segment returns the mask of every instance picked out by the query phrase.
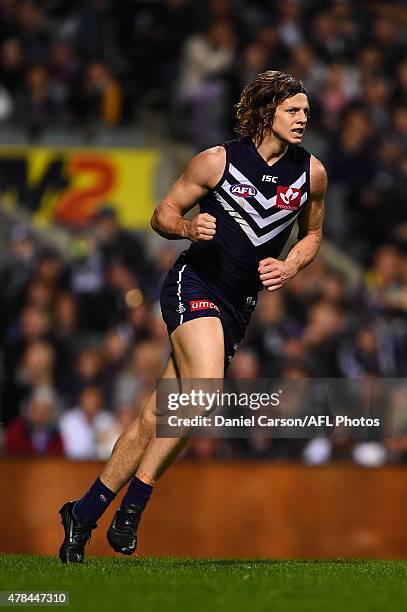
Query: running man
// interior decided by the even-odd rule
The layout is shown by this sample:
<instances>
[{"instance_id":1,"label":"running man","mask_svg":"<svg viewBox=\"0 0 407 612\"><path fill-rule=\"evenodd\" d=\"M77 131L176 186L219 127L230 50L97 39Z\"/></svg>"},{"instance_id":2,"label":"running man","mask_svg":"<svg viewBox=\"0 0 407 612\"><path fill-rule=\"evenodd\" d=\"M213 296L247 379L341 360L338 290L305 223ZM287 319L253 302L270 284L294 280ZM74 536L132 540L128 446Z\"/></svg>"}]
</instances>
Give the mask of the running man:
<instances>
[{"instance_id":1,"label":"running man","mask_svg":"<svg viewBox=\"0 0 407 612\"><path fill-rule=\"evenodd\" d=\"M321 243L324 199L327 182L325 169L317 159L300 146L309 116L307 93L301 81L279 71L267 71L257 76L243 91L237 107L237 130L242 137L204 151L195 156L154 212L151 222L153 229L167 239L189 239L192 245L181 254L165 279L161 294L162 315L168 328L172 350L163 378L222 378L242 338L256 304L259 289L277 291L315 258ZM138 525L156 482L174 460L186 443L184 439L160 439L155 436L155 391L141 414L118 439L109 460L96 481L81 499L65 503L60 511L65 537L58 556L65 563L79 563L84 561L84 549L98 520L123 486L131 480L127 491L107 533L108 541L115 551L128 555L136 550ZM294 222L298 222L298 240L284 260L277 259L286 244ZM191 220L184 219L184 214L199 202L201 212Z\"/></svg>"}]
</instances>

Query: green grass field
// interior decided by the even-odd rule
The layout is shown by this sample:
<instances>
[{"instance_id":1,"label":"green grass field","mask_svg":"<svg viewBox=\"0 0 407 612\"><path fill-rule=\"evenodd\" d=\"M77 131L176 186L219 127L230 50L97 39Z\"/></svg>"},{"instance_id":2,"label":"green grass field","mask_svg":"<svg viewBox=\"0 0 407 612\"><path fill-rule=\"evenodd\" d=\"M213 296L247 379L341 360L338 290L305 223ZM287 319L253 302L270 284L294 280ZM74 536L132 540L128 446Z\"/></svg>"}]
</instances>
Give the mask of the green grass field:
<instances>
[{"instance_id":1,"label":"green grass field","mask_svg":"<svg viewBox=\"0 0 407 612\"><path fill-rule=\"evenodd\" d=\"M0 559L0 590L61 590L71 592L69 609L82 611L129 610L175 612L207 612L211 610L237 612L283 611L288 612L325 611L390 611L407 610L407 561L296 561L146 558L129 559L88 557L86 564L79 566L62 566L56 558L12 555L2 555Z\"/></svg>"}]
</instances>

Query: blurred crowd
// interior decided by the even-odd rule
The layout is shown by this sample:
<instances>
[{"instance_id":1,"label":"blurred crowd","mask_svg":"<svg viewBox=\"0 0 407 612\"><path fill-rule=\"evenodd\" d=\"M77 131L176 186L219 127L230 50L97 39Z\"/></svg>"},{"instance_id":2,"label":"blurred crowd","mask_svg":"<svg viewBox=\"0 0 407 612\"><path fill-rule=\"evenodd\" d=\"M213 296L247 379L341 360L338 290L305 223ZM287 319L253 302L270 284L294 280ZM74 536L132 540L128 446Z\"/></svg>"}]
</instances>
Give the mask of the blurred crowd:
<instances>
[{"instance_id":1,"label":"blurred crowd","mask_svg":"<svg viewBox=\"0 0 407 612\"><path fill-rule=\"evenodd\" d=\"M407 65L405 25L407 9L402 1L300 0L209 0L203 3L196 0L71 0L0 0L0 123L25 125L31 138L54 126L81 126L87 133L94 125L110 126L142 123L146 108L160 114L164 121L158 122L162 134L186 141L195 151L233 137L233 108L244 85L258 73L270 68L284 70L302 79L309 91L312 113L306 144L326 164L330 180L330 211L325 231L367 264L372 249L387 241L407 242L407 207L405 194L407 177Z\"/></svg>"},{"instance_id":2,"label":"blurred crowd","mask_svg":"<svg viewBox=\"0 0 407 612\"><path fill-rule=\"evenodd\" d=\"M326 164L329 178L325 235L361 264L365 272L363 282L355 285L320 257L283 290L262 296L247 335L228 372L235 378L288 377L404 378L407 374L407 100L406 8L402 1L242 0L125 0L114 3L108 0L0 0L0 124L25 126L32 139L53 126L109 127L139 123L146 109L166 119L158 123L172 139L187 142L195 151L233 137L233 107L243 86L264 69L282 69L302 79L309 91L312 114L305 145ZM169 242L153 256L138 235L121 229L113 210L105 207L87 230L73 237L69 258L37 244L28 226L14 226L11 253L0 269L1 287L1 446L7 453L64 454L73 459L107 458L120 431L139 414L170 351L158 304L161 281L177 254ZM407 459L406 395L396 388L386 407L401 435L360 444L346 440L194 440L185 455L197 458L224 457L301 458L313 464L348 457L366 465Z\"/></svg>"},{"instance_id":3,"label":"blurred crowd","mask_svg":"<svg viewBox=\"0 0 407 612\"><path fill-rule=\"evenodd\" d=\"M4 452L20 454L63 454L72 459L107 458L119 434L139 413L145 404L169 356L169 344L158 301L162 280L178 253L172 242L163 242L161 249L153 256L137 235L121 228L113 208L105 207L98 212L91 227L72 238L71 256L63 259L56 251L38 245L27 226L15 225L11 238L13 250L0 271L1 288L0 311L2 320L1 401L2 444ZM345 276L330 267L320 256L281 291L270 294L263 291L243 344L231 364L228 375L233 378L356 378L362 381L378 378L397 378L401 383L407 375L407 255L391 245L379 247L362 283L350 286ZM187 447L186 456L197 459L246 457L278 459L303 459L310 463L322 463L336 458L349 459L353 457L362 464L374 464L407 459L407 386L397 384L382 404L384 419L379 438L355 445L345 435L337 439L293 440L258 438L239 440L196 439Z\"/></svg>"}]
</instances>

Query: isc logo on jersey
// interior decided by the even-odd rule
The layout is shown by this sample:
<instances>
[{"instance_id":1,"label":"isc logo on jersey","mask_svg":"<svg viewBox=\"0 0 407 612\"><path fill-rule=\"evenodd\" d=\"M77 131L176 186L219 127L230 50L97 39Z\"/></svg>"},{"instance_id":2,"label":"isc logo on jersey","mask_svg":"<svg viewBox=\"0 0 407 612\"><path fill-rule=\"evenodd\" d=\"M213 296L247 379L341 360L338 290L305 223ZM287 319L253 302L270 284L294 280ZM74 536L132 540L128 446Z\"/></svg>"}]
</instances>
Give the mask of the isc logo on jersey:
<instances>
[{"instance_id":1,"label":"isc logo on jersey","mask_svg":"<svg viewBox=\"0 0 407 612\"><path fill-rule=\"evenodd\" d=\"M297 188L291 187L278 186L276 196L276 207L289 210L297 210L300 204L301 200L301 190Z\"/></svg>"},{"instance_id":2,"label":"isc logo on jersey","mask_svg":"<svg viewBox=\"0 0 407 612\"><path fill-rule=\"evenodd\" d=\"M253 197L253 196L257 195L257 189L254 187L250 185L242 183L237 184L233 185L230 188L230 192L235 195L245 198Z\"/></svg>"}]
</instances>

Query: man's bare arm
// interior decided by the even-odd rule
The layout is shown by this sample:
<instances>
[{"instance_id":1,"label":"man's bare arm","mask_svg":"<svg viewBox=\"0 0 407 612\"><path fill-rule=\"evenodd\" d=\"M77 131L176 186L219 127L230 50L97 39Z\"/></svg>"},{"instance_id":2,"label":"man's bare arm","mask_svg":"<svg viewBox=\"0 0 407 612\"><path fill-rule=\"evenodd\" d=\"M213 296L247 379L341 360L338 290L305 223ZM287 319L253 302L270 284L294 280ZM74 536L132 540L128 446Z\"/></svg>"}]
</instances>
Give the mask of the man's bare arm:
<instances>
[{"instance_id":1,"label":"man's bare arm","mask_svg":"<svg viewBox=\"0 0 407 612\"><path fill-rule=\"evenodd\" d=\"M259 264L260 279L267 290L272 291L279 289L314 259L319 249L322 239L322 228L324 209L324 201L327 185L327 175L324 167L315 157L311 155L310 182L310 198L304 210L299 217L299 240L289 252L285 261L269 258L262 260Z\"/></svg>"},{"instance_id":2,"label":"man's bare arm","mask_svg":"<svg viewBox=\"0 0 407 612\"><path fill-rule=\"evenodd\" d=\"M187 211L194 207L205 194L218 183L222 176L225 167L226 155L224 147L218 146L206 150L194 157L188 165L184 173L173 185L161 203L155 209L151 221L152 228L159 234L168 239L175 239L186 238L192 241L205 240L211 240L216 232L216 218L206 213L199 214L190 221L183 218Z\"/></svg>"},{"instance_id":3,"label":"man's bare arm","mask_svg":"<svg viewBox=\"0 0 407 612\"><path fill-rule=\"evenodd\" d=\"M324 202L327 186L327 175L325 169L319 160L312 156L311 159L311 191L309 204L299 217L299 241L290 251L287 256L286 262L293 263L295 274L309 264L315 257L320 247L322 239L322 228L324 212Z\"/></svg>"}]
</instances>

